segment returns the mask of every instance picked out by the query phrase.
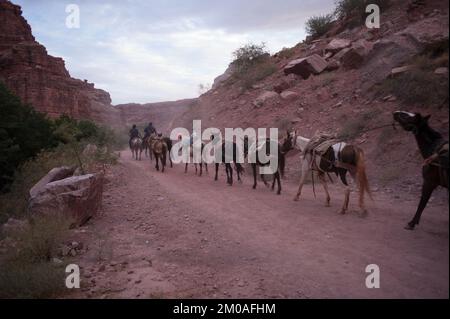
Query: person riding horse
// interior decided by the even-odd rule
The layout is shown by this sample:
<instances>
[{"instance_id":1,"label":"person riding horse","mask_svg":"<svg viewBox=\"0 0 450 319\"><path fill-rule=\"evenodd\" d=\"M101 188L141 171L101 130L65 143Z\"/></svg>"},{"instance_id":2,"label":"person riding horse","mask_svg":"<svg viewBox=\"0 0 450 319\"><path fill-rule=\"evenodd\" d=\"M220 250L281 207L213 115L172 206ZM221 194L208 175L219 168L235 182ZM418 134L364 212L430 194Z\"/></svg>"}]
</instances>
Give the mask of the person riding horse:
<instances>
[{"instance_id":1,"label":"person riding horse","mask_svg":"<svg viewBox=\"0 0 450 319\"><path fill-rule=\"evenodd\" d=\"M144 141L148 139L147 138L154 134L157 135L157 132L155 128L152 123L151 121L146 128L144 130Z\"/></svg>"},{"instance_id":2,"label":"person riding horse","mask_svg":"<svg viewBox=\"0 0 450 319\"><path fill-rule=\"evenodd\" d=\"M132 140L136 138L140 138L141 135L140 134L139 130L138 130L136 125L133 125L133 126L129 133L130 138L129 141L129 145L131 149L131 144Z\"/></svg>"}]
</instances>

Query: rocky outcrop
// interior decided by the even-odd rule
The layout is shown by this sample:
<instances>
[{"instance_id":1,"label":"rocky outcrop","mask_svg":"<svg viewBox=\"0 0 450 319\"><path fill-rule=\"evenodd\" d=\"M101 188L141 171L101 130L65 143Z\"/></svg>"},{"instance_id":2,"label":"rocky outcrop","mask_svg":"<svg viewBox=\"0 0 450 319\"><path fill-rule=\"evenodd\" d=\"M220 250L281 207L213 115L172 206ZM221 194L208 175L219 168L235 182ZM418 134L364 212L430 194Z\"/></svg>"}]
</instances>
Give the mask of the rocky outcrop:
<instances>
[{"instance_id":1,"label":"rocky outcrop","mask_svg":"<svg viewBox=\"0 0 450 319\"><path fill-rule=\"evenodd\" d=\"M327 66L327 61L318 55L314 54L308 57L294 60L289 63L284 69L285 75L294 74L299 75L306 80L312 74L319 74L324 71Z\"/></svg>"},{"instance_id":2,"label":"rocky outcrop","mask_svg":"<svg viewBox=\"0 0 450 319\"><path fill-rule=\"evenodd\" d=\"M75 225L81 226L97 213L101 206L103 190L103 176L100 174L89 174L81 176L73 176L60 180L49 183L39 189L30 200L29 205L29 212L31 215L50 214L64 214L71 218Z\"/></svg>"},{"instance_id":3,"label":"rocky outcrop","mask_svg":"<svg viewBox=\"0 0 450 319\"><path fill-rule=\"evenodd\" d=\"M257 97L253 104L256 107L261 107L269 101L278 99L280 95L277 93L273 91L265 91Z\"/></svg>"},{"instance_id":4,"label":"rocky outcrop","mask_svg":"<svg viewBox=\"0 0 450 319\"><path fill-rule=\"evenodd\" d=\"M352 69L360 67L363 63L365 59L372 49L374 44L363 39L362 39L353 43L349 49L342 55L341 61L343 66L348 69Z\"/></svg>"},{"instance_id":5,"label":"rocky outcrop","mask_svg":"<svg viewBox=\"0 0 450 319\"><path fill-rule=\"evenodd\" d=\"M215 78L212 87L213 90L218 88L221 84L228 80L232 76L235 69L233 64L230 64L226 71L221 75Z\"/></svg>"},{"instance_id":6,"label":"rocky outcrop","mask_svg":"<svg viewBox=\"0 0 450 319\"><path fill-rule=\"evenodd\" d=\"M75 167L56 167L58 168L54 168L36 184L31 188L29 193L31 198L35 197L40 192L44 189L46 185L52 182L64 179L68 177L72 176L75 170Z\"/></svg>"},{"instance_id":7,"label":"rocky outcrop","mask_svg":"<svg viewBox=\"0 0 450 319\"><path fill-rule=\"evenodd\" d=\"M37 110L47 114L51 117L57 117L63 114L69 115L75 118L85 118L112 125L118 124L120 119L119 112L112 107L110 95L105 91L94 88L94 84L72 78L67 70L63 59L49 56L45 47L35 41L30 26L22 16L21 8L5 0L0 0L0 59L0 80L25 103L31 104Z\"/></svg>"},{"instance_id":8,"label":"rocky outcrop","mask_svg":"<svg viewBox=\"0 0 450 319\"><path fill-rule=\"evenodd\" d=\"M345 48L349 47L351 45L351 41L346 39L341 39L338 38L331 40L329 44L325 47L325 51L327 52L336 53L340 51Z\"/></svg>"}]
</instances>

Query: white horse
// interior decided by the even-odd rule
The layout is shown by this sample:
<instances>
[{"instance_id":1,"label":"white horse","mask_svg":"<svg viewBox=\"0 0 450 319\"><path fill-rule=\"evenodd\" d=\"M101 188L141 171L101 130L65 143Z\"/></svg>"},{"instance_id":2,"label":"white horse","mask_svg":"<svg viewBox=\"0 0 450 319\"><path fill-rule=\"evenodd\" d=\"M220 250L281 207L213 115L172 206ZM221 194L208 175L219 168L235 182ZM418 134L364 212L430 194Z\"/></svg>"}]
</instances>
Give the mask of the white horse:
<instances>
[{"instance_id":1,"label":"white horse","mask_svg":"<svg viewBox=\"0 0 450 319\"><path fill-rule=\"evenodd\" d=\"M143 146L143 140L140 138L133 138L130 144L131 148L132 154L133 159L140 160L141 160L141 156L144 149Z\"/></svg>"},{"instance_id":2,"label":"white horse","mask_svg":"<svg viewBox=\"0 0 450 319\"><path fill-rule=\"evenodd\" d=\"M337 142L329 145L323 153L318 154L313 150L308 150L308 145L311 140L307 138L297 135L297 131L290 133L294 143L294 147L302 152L301 176L299 188L294 200L298 201L301 195L302 189L307 176L312 169L318 171L318 177L322 184L326 194L326 206L330 207L330 196L326 179L326 174L330 173L334 173L339 176L342 182L345 186L345 198L341 213L345 214L348 210L350 190L346 177L348 171L353 179L358 184L360 193L359 202L360 209L363 215L368 214L364 204L364 194L367 193L371 196L370 190L365 168L364 152L356 146L350 145L344 142Z\"/></svg>"}]
</instances>

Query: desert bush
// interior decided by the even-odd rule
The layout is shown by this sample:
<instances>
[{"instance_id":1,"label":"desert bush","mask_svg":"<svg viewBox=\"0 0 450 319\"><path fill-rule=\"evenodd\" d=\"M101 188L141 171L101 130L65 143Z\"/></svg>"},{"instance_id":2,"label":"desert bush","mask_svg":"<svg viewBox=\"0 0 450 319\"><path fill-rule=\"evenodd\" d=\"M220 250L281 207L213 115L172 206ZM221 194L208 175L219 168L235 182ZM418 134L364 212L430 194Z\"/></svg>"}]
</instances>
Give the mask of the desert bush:
<instances>
[{"instance_id":1,"label":"desert bush","mask_svg":"<svg viewBox=\"0 0 450 319\"><path fill-rule=\"evenodd\" d=\"M234 57L234 61L232 63L234 67L234 70L232 78L236 81L240 81L244 89L250 89L255 84L276 72L278 67L271 61L270 55L266 49L265 44L248 44L238 49L233 53Z\"/></svg>"},{"instance_id":2,"label":"desert bush","mask_svg":"<svg viewBox=\"0 0 450 319\"><path fill-rule=\"evenodd\" d=\"M370 4L374 4L379 6L381 10L386 9L390 4L390 0L337 0L336 3L335 15L338 19L343 20L348 20L348 23L350 23L350 26L355 26L360 25L364 23L367 15L366 11L366 7Z\"/></svg>"},{"instance_id":3,"label":"desert bush","mask_svg":"<svg viewBox=\"0 0 450 319\"><path fill-rule=\"evenodd\" d=\"M29 220L25 227L21 228L10 234L10 242L15 243L8 247L6 251L1 257L0 261L1 265L0 280L0 298L45 298L50 297L64 288L64 277L65 275L63 265L58 265L52 262L52 258L56 255L56 251L58 246L62 241L72 221L63 216L53 216L39 216Z\"/></svg>"},{"instance_id":4,"label":"desert bush","mask_svg":"<svg viewBox=\"0 0 450 319\"><path fill-rule=\"evenodd\" d=\"M308 35L315 37L319 37L323 35L329 31L332 25L333 19L334 21L334 16L331 14L326 14L324 15L314 16L308 19L306 23L306 31Z\"/></svg>"},{"instance_id":5,"label":"desert bush","mask_svg":"<svg viewBox=\"0 0 450 319\"><path fill-rule=\"evenodd\" d=\"M434 70L439 67L448 67L448 51L434 58L431 54L422 55L413 59L410 64L414 67L412 70L399 75L394 78L388 78L378 87L378 94L382 95L391 94L395 95L403 104L413 105L444 106L448 101L448 91L449 81L448 76L434 74Z\"/></svg>"},{"instance_id":6,"label":"desert bush","mask_svg":"<svg viewBox=\"0 0 450 319\"><path fill-rule=\"evenodd\" d=\"M375 110L369 110L354 116L350 119L345 119L344 123L339 132L339 139L353 139L359 136L364 130L368 128L368 123L379 115L379 112Z\"/></svg>"}]
</instances>

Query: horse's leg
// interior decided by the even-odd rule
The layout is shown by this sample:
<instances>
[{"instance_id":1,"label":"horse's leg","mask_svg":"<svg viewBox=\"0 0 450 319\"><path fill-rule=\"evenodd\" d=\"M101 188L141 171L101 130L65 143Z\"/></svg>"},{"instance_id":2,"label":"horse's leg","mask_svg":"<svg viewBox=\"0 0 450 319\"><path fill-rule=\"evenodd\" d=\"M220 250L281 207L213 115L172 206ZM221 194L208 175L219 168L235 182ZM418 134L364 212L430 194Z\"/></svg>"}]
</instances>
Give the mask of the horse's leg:
<instances>
[{"instance_id":1,"label":"horse's leg","mask_svg":"<svg viewBox=\"0 0 450 319\"><path fill-rule=\"evenodd\" d=\"M161 160L162 164L162 171L164 174L166 163L166 154L167 153L163 152Z\"/></svg>"},{"instance_id":2,"label":"horse's leg","mask_svg":"<svg viewBox=\"0 0 450 319\"><path fill-rule=\"evenodd\" d=\"M300 181L299 183L299 187L296 196L294 197L294 201L299 201L302 191L302 189L305 183L306 179L307 176L310 170L310 163L308 159L306 158L304 158L302 162L301 173Z\"/></svg>"},{"instance_id":3,"label":"horse's leg","mask_svg":"<svg viewBox=\"0 0 450 319\"><path fill-rule=\"evenodd\" d=\"M156 167L157 171L159 171L159 155L155 154L153 155L155 155Z\"/></svg>"},{"instance_id":4,"label":"horse's leg","mask_svg":"<svg viewBox=\"0 0 450 319\"><path fill-rule=\"evenodd\" d=\"M229 183L231 187L233 184L233 171L232 166L231 164L227 164L229 168L230 179L230 183Z\"/></svg>"},{"instance_id":5,"label":"horse's leg","mask_svg":"<svg viewBox=\"0 0 450 319\"><path fill-rule=\"evenodd\" d=\"M330 200L331 200L328 188L328 185L326 181L325 174L322 172L321 171L318 175L318 177L322 184L324 188L324 190L326 194L326 207L330 207Z\"/></svg>"},{"instance_id":6,"label":"horse's leg","mask_svg":"<svg viewBox=\"0 0 450 319\"><path fill-rule=\"evenodd\" d=\"M205 167L207 174L208 172L208 165L209 164L205 163Z\"/></svg>"},{"instance_id":7,"label":"horse's leg","mask_svg":"<svg viewBox=\"0 0 450 319\"><path fill-rule=\"evenodd\" d=\"M257 174L256 169L257 171L257 165L254 163L252 163L251 166L252 166L252 170L254 179L254 182L253 189L256 189L257 185Z\"/></svg>"},{"instance_id":8,"label":"horse's leg","mask_svg":"<svg viewBox=\"0 0 450 319\"><path fill-rule=\"evenodd\" d=\"M188 163L186 163L185 166L185 175L187 173L188 169Z\"/></svg>"},{"instance_id":9,"label":"horse's leg","mask_svg":"<svg viewBox=\"0 0 450 319\"><path fill-rule=\"evenodd\" d=\"M218 179L218 175L219 165L217 162L215 165L215 181L219 180Z\"/></svg>"},{"instance_id":10,"label":"horse's leg","mask_svg":"<svg viewBox=\"0 0 450 319\"><path fill-rule=\"evenodd\" d=\"M434 190L437 186L436 184L431 182L425 181L422 188L422 193L420 202L418 208L414 217L408 224L405 228L405 229L410 230L414 230L415 226L419 224L420 222L421 216Z\"/></svg>"},{"instance_id":11,"label":"horse's leg","mask_svg":"<svg viewBox=\"0 0 450 319\"><path fill-rule=\"evenodd\" d=\"M196 163L194 163L195 169L195 173L197 176L198 172L198 168Z\"/></svg>"},{"instance_id":12,"label":"horse's leg","mask_svg":"<svg viewBox=\"0 0 450 319\"><path fill-rule=\"evenodd\" d=\"M343 206L340 213L344 215L345 214L346 214L348 209L350 196L350 188L349 186L346 178L347 170L343 169L339 171L339 175L343 184L345 185L344 200Z\"/></svg>"},{"instance_id":13,"label":"horse's leg","mask_svg":"<svg viewBox=\"0 0 450 319\"><path fill-rule=\"evenodd\" d=\"M276 179L278 186L277 196L278 195L282 194L281 193L281 175L279 170L278 169L274 176L274 182Z\"/></svg>"},{"instance_id":14,"label":"horse's leg","mask_svg":"<svg viewBox=\"0 0 450 319\"><path fill-rule=\"evenodd\" d=\"M203 164L201 161L199 165L200 167L200 175L199 176L201 177L203 173Z\"/></svg>"},{"instance_id":15,"label":"horse's leg","mask_svg":"<svg viewBox=\"0 0 450 319\"><path fill-rule=\"evenodd\" d=\"M265 179L263 174L260 174L260 177L263 182L264 183L266 187L270 187L270 186Z\"/></svg>"}]
</instances>

